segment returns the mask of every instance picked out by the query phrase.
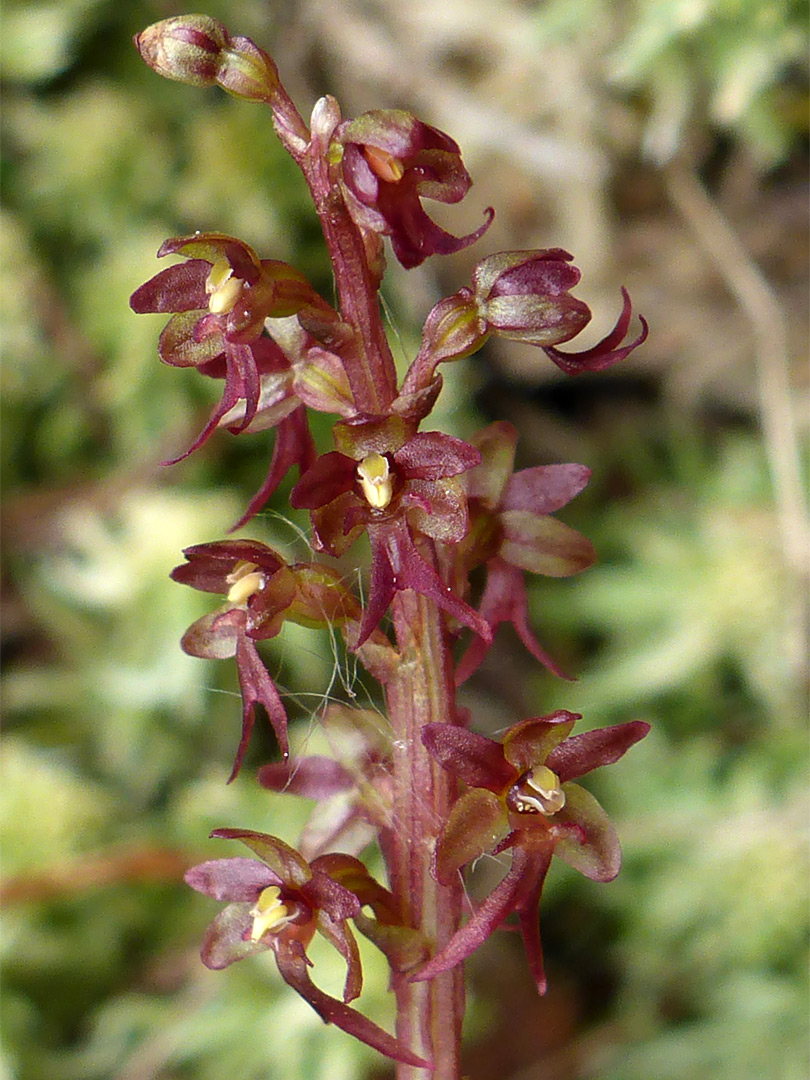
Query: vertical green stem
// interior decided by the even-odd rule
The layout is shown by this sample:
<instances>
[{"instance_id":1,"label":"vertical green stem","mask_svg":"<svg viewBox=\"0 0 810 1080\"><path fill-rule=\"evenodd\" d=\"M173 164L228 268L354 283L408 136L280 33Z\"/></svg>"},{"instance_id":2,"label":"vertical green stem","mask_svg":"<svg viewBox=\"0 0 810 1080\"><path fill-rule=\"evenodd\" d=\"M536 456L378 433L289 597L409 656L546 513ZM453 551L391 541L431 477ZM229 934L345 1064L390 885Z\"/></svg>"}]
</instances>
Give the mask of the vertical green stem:
<instances>
[{"instance_id":1,"label":"vertical green stem","mask_svg":"<svg viewBox=\"0 0 810 1080\"><path fill-rule=\"evenodd\" d=\"M442 614L433 603L411 590L397 594L392 610L402 662L396 677L387 686L388 708L394 734L394 832L389 870L393 892L402 905L406 924L418 928L438 951L460 926L462 894L460 883L444 887L435 880L431 868L435 840L455 797L455 781L428 755L420 736L422 725L432 722L453 723L455 714L452 668ZM461 1033L464 1008L463 972L461 966L428 982L410 983L402 977L394 982L398 1009L397 1036L414 1051L433 1059L433 1071L398 1065L396 1080L459 1080Z\"/></svg>"}]
</instances>

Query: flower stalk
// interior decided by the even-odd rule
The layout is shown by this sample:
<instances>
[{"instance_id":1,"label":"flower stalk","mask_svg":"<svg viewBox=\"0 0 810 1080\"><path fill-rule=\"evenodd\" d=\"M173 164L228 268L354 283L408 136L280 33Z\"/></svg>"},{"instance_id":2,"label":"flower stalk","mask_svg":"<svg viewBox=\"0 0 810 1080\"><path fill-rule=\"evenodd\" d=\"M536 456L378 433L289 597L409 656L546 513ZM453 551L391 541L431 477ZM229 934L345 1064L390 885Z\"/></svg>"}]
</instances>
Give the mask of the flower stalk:
<instances>
[{"instance_id":1,"label":"flower stalk","mask_svg":"<svg viewBox=\"0 0 810 1080\"><path fill-rule=\"evenodd\" d=\"M535 347L568 376L598 371L622 360L647 337L647 325L627 344L632 311L626 291L616 326L596 346L578 353L560 349L590 320L590 310L571 293L581 275L562 249L496 253L478 262L469 285L442 299L426 317L421 346L400 383L383 326L378 296L388 245L405 269L469 246L486 233L493 210L473 233L457 237L433 223L422 201L459 202L473 184L454 139L401 110L380 109L346 120L331 96L316 102L308 130L267 52L204 15L169 18L139 33L134 42L146 63L163 76L197 86L219 86L239 98L269 107L274 130L305 176L331 261L338 304L328 304L293 266L259 256L246 242L216 232L169 239L157 254L181 258L135 291L134 311L169 314L157 348L163 362L223 381L222 399L181 461L224 427L228 432L276 431L267 477L236 525L241 528L265 503L291 468L299 470L289 503L311 515L310 550L305 561L290 563L265 543L243 538L193 545L171 575L177 582L220 597L219 605L188 628L181 645L191 656L235 662L242 696L242 723L230 781L244 765L255 723L266 713L281 755L258 770L261 786L311 799L317 804L296 850L286 840L244 828L218 828L213 836L245 845L253 854L208 861L187 872L190 887L226 905L205 934L201 959L216 970L269 949L282 979L328 1022L395 1061L398 1080L459 1080L465 995L463 961L513 915L517 920L537 990L546 991L537 915L544 881L555 854L595 881L608 881L619 871L619 841L602 807L574 779L620 758L648 729L641 721L572 737L576 715L564 711L515 723L499 744L478 733L456 703L456 687L476 671L501 624L511 624L530 653L557 676L568 677L535 637L529 620L525 573L565 578L586 569L596 557L589 541L553 516L583 489L591 472L578 464L542 464L514 472L517 431L497 422L466 440L423 427L442 388L439 366L471 355L495 334ZM291 758L286 705L258 646L277 637L285 621L336 630L378 684L386 718L334 702L320 715L336 757ZM355 1003L363 989L357 931L381 950L389 963L398 1016L393 1035L370 1021ZM465 867L487 852L510 860L503 879L469 914L464 910ZM318 932L347 964L341 998L319 989L306 948ZM364 602L329 559L346 556L363 534L370 540L371 564ZM333 415L331 446L317 447L308 423L314 411ZM376 839L386 865L387 882L374 880L359 856ZM480 567L486 576L481 596L472 587ZM464 635L460 661L454 661L456 639Z\"/></svg>"},{"instance_id":2,"label":"flower stalk","mask_svg":"<svg viewBox=\"0 0 810 1080\"><path fill-rule=\"evenodd\" d=\"M421 741L421 731L427 723L454 723L455 715L453 671L444 616L434 603L410 590L399 594L393 605L393 619L401 661L396 677L388 684L386 698L393 729L393 810L397 827L392 836L389 863L392 891L403 898L406 924L419 930L429 943L432 952L440 952L460 928L463 896L460 877L444 886L435 879L433 862L436 841L457 797L457 782L439 767ZM455 1080L460 1074L461 1029L464 1010L463 970L460 966L426 983L415 983L403 976L394 981L397 998L397 1036L404 1042L433 1058L434 1073L403 1070L402 1080Z\"/></svg>"}]
</instances>

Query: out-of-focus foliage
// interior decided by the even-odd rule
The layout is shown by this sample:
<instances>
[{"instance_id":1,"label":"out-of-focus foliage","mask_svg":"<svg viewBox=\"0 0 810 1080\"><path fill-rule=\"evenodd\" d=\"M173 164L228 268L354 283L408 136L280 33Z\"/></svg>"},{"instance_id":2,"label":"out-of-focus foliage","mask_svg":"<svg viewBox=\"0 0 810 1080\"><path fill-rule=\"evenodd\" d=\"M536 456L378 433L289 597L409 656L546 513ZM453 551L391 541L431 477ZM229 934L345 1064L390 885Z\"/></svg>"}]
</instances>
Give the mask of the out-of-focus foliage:
<instances>
[{"instance_id":1,"label":"out-of-focus foliage","mask_svg":"<svg viewBox=\"0 0 810 1080\"><path fill-rule=\"evenodd\" d=\"M662 164L681 149L685 137L694 137L696 125L713 127L746 140L762 161L772 164L784 158L794 138L797 124L806 124L807 88L798 76L806 61L808 5L804 0L634 0L616 5L601 0L555 0L538 6L538 24L543 41L575 40L583 25L599 26L599 33L613 43L605 55L605 75L621 87L645 96L649 112L644 138L645 150Z\"/></svg>"},{"instance_id":2,"label":"out-of-focus foliage","mask_svg":"<svg viewBox=\"0 0 810 1080\"><path fill-rule=\"evenodd\" d=\"M564 515L597 543L602 564L576 580L538 585L531 596L541 640L581 676L570 686L523 666L502 643L465 698L493 728L560 706L582 711L590 727L644 717L656 731L616 769L590 785L620 826L626 869L612 886L595 888L563 870L551 877L543 920L552 992L539 1003L507 934L471 962L470 1077L549 1075L606 1080L802 1080L807 1074L807 789L800 587L783 567L772 490L756 420L748 342L659 202L622 195L645 168L633 155L642 142L661 159L722 137L757 162L803 163L806 7L802 2L520 3L471 0L446 4L214 2L204 10L272 49L302 108L327 88L359 108L403 104L449 111L424 116L469 142L478 216L493 187L512 247L582 242L575 255L598 268L608 304L623 281L653 305L641 399L623 391L624 374L573 384L563 408L534 373L517 392L497 353L451 371L441 417L472 431L474 385L481 411L521 427L524 464L580 459L595 468L592 485ZM168 472L158 467L198 431L218 391L195 374L162 367L154 350L161 319L132 316L127 296L156 271L155 252L164 238L201 228L236 233L265 255L297 264L328 297L332 287L302 181L277 147L264 109L158 79L137 61L130 35L183 6L91 0L41 3L6 2L0 51L4 83L2 255L4 632L3 854L8 908L4 918L3 1080L186 1079L347 1080L371 1073L376 1057L318 1020L262 959L211 974L195 951L214 906L179 884L185 866L226 852L206 834L218 825L266 829L295 841L308 807L257 788L249 770L225 787L238 735L239 707L229 666L188 659L176 644L184 628L208 609L206 598L166 580L183 547L223 536L265 474L268 436L216 437L196 457ZM366 695L350 660L334 658L330 636L289 627L266 653L290 696L295 747L317 753L319 735L310 718L327 693ZM806 272L786 238L779 187L757 173L777 223L759 244L787 297ZM438 296L434 277L393 275L391 306L423 315ZM248 533L300 553L302 540L276 517L285 493ZM384 1024L386 973L369 948L363 1006ZM719 348L698 335L715 324L727 344L710 411L697 406ZM315 972L333 989L341 975L324 949ZM417 329L399 314L400 347L411 352ZM250 765L276 752L269 734ZM698 280L700 308L681 284ZM553 195L537 181L557 173Z\"/></svg>"}]
</instances>

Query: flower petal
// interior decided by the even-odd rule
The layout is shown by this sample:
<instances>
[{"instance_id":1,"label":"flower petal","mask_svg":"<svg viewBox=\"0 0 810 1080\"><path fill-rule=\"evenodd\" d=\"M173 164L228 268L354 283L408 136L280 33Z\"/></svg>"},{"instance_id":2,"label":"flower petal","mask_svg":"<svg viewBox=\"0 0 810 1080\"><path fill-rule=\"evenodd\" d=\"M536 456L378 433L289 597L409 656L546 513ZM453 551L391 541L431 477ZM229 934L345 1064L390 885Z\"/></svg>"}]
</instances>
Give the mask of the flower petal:
<instances>
[{"instance_id":1,"label":"flower petal","mask_svg":"<svg viewBox=\"0 0 810 1080\"><path fill-rule=\"evenodd\" d=\"M201 951L201 958L206 967L213 970L221 970L242 959L266 951L270 945L265 941L252 941L250 935L253 923L252 903L232 903L220 912L206 930Z\"/></svg>"},{"instance_id":2,"label":"flower petal","mask_svg":"<svg viewBox=\"0 0 810 1080\"><path fill-rule=\"evenodd\" d=\"M431 432L419 432L392 455L395 461L402 471L406 479L434 480L459 475L481 463L481 452L467 442L441 432Z\"/></svg>"},{"instance_id":3,"label":"flower petal","mask_svg":"<svg viewBox=\"0 0 810 1080\"><path fill-rule=\"evenodd\" d=\"M272 791L289 793L311 799L321 800L352 787L355 782L351 774L334 759L318 755L311 755L290 761L269 763L258 770L257 778L261 786Z\"/></svg>"},{"instance_id":4,"label":"flower petal","mask_svg":"<svg viewBox=\"0 0 810 1080\"><path fill-rule=\"evenodd\" d=\"M229 782L237 777L250 737L255 719L255 706L260 703L264 706L284 757L289 755L286 711L276 688L253 642L244 634L240 634L237 643L236 656L238 673L243 705L243 716L242 733Z\"/></svg>"},{"instance_id":5,"label":"flower petal","mask_svg":"<svg viewBox=\"0 0 810 1080\"><path fill-rule=\"evenodd\" d=\"M506 563L501 559L495 558L487 562L487 579L479 610L494 632L501 622L508 622L513 625L520 639L529 652L552 673L565 680L572 680L538 642L529 626L528 603L523 571ZM486 655L490 645L477 637L471 643L456 668L456 685L460 685L474 673Z\"/></svg>"},{"instance_id":6,"label":"flower petal","mask_svg":"<svg viewBox=\"0 0 810 1080\"><path fill-rule=\"evenodd\" d=\"M326 1023L331 1023L392 1059L417 1068L432 1069L430 1062L413 1053L395 1038L357 1011L320 990L310 979L307 962L302 950L291 947L277 950L276 955L279 971L283 979L307 1001Z\"/></svg>"},{"instance_id":7,"label":"flower petal","mask_svg":"<svg viewBox=\"0 0 810 1080\"><path fill-rule=\"evenodd\" d=\"M291 492L290 503L295 509L314 509L322 507L353 488L355 482L357 462L335 450L320 456L301 478Z\"/></svg>"},{"instance_id":8,"label":"flower petal","mask_svg":"<svg viewBox=\"0 0 810 1080\"><path fill-rule=\"evenodd\" d=\"M499 553L504 561L534 573L552 577L567 577L586 569L596 560L596 554L592 544L586 537L557 519L546 515L538 516L528 511L510 510L501 514L500 519L504 529L504 536Z\"/></svg>"},{"instance_id":9,"label":"flower petal","mask_svg":"<svg viewBox=\"0 0 810 1080\"><path fill-rule=\"evenodd\" d=\"M135 313L175 313L208 308L208 296L204 285L211 269L211 264L203 260L195 259L162 270L133 293L130 299L130 306Z\"/></svg>"},{"instance_id":10,"label":"flower petal","mask_svg":"<svg viewBox=\"0 0 810 1080\"><path fill-rule=\"evenodd\" d=\"M436 851L436 875L441 884L450 884L462 867L495 848L510 832L509 818L502 800L491 791L479 787L465 793L454 805L437 842Z\"/></svg>"},{"instance_id":11,"label":"flower petal","mask_svg":"<svg viewBox=\"0 0 810 1080\"><path fill-rule=\"evenodd\" d=\"M518 909L532 891L541 860L536 853L530 855L517 847L513 854L512 866L502 881L476 909L471 918L429 962L409 978L413 982L429 980L459 964L475 951L503 922L507 917Z\"/></svg>"},{"instance_id":12,"label":"flower petal","mask_svg":"<svg viewBox=\"0 0 810 1080\"><path fill-rule=\"evenodd\" d=\"M315 444L309 429L305 407L301 406L277 423L275 444L271 461L267 475L260 489L251 499L245 512L229 531L234 531L246 524L264 505L279 485L286 474L293 465L298 465L300 475L306 473L313 465L317 456Z\"/></svg>"},{"instance_id":13,"label":"flower petal","mask_svg":"<svg viewBox=\"0 0 810 1080\"><path fill-rule=\"evenodd\" d=\"M528 511L538 515L550 514L563 507L585 488L591 476L591 470L584 466L576 464L559 464L525 469L513 475L507 483L501 504L502 511L517 510Z\"/></svg>"},{"instance_id":14,"label":"flower petal","mask_svg":"<svg viewBox=\"0 0 810 1080\"><path fill-rule=\"evenodd\" d=\"M281 884L281 880L265 863L245 857L236 857L208 861L190 868L185 874L184 879L188 885L197 891L221 901L236 901L254 903L260 892L267 886Z\"/></svg>"},{"instance_id":15,"label":"flower petal","mask_svg":"<svg viewBox=\"0 0 810 1080\"><path fill-rule=\"evenodd\" d=\"M415 531L444 543L459 543L467 534L469 527L466 494L461 480L457 476L433 481L411 480L401 504L408 507L408 520Z\"/></svg>"},{"instance_id":16,"label":"flower petal","mask_svg":"<svg viewBox=\"0 0 810 1080\"><path fill-rule=\"evenodd\" d=\"M554 347L544 346L544 350L549 357L561 370L570 375L575 375L585 371L597 371L602 370L625 358L646 340L649 330L646 320L640 318L642 330L638 337L630 344L619 348L615 347L623 340L629 326L632 312L630 297L626 290L622 287L623 308L615 327L609 334L593 347L578 353L562 352Z\"/></svg>"},{"instance_id":17,"label":"flower petal","mask_svg":"<svg viewBox=\"0 0 810 1080\"><path fill-rule=\"evenodd\" d=\"M298 852L276 837L251 830L224 828L215 830L211 833L212 837L239 840L251 849L278 877L285 886L299 889L309 881L312 875L309 865Z\"/></svg>"},{"instance_id":18,"label":"flower petal","mask_svg":"<svg viewBox=\"0 0 810 1080\"><path fill-rule=\"evenodd\" d=\"M576 721L582 716L562 709L547 716L527 719L511 727L503 737L503 748L505 757L520 774L539 764L543 764L553 749L568 737Z\"/></svg>"},{"instance_id":19,"label":"flower petal","mask_svg":"<svg viewBox=\"0 0 810 1080\"><path fill-rule=\"evenodd\" d=\"M619 872L621 861L621 848L614 828L603 808L591 794L576 783L568 782L564 786L566 805L553 819L552 830L555 834L554 853L585 876L593 880L604 882L612 881Z\"/></svg>"},{"instance_id":20,"label":"flower petal","mask_svg":"<svg viewBox=\"0 0 810 1080\"><path fill-rule=\"evenodd\" d=\"M518 433L512 424L505 421L500 421L489 425L474 436L472 442L480 450L482 459L481 464L471 471L467 477L468 496L481 501L488 510L493 511L499 506L505 488L513 470Z\"/></svg>"},{"instance_id":21,"label":"flower petal","mask_svg":"<svg viewBox=\"0 0 810 1080\"><path fill-rule=\"evenodd\" d=\"M514 783L518 775L513 766L506 760L503 747L498 743L482 735L459 726L441 723L423 725L421 732L422 742L437 762L454 776L472 788L485 788L498 795Z\"/></svg>"},{"instance_id":22,"label":"flower petal","mask_svg":"<svg viewBox=\"0 0 810 1080\"><path fill-rule=\"evenodd\" d=\"M647 735L651 726L645 721L634 721L591 731L569 738L550 753L546 763L558 776L561 782L577 778L599 767L616 762L626 753L629 748Z\"/></svg>"}]
</instances>

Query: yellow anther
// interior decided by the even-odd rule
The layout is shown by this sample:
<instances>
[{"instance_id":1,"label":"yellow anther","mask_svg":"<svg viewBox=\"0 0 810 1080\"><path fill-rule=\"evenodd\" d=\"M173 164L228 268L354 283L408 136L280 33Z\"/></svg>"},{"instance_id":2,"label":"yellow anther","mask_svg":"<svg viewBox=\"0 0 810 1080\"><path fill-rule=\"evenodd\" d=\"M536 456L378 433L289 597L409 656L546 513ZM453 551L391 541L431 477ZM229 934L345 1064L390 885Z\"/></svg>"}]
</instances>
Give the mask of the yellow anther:
<instances>
[{"instance_id":1,"label":"yellow anther","mask_svg":"<svg viewBox=\"0 0 810 1080\"><path fill-rule=\"evenodd\" d=\"M269 886L263 890L254 906L250 911L253 921L251 932L251 940L255 942L260 940L266 933L280 930L290 919L290 914L288 909L280 899L281 891L278 886Z\"/></svg>"},{"instance_id":2,"label":"yellow anther","mask_svg":"<svg viewBox=\"0 0 810 1080\"><path fill-rule=\"evenodd\" d=\"M393 492L393 483L390 472L388 459L379 453L373 452L365 457L357 466L357 474L362 492L369 504L376 509L384 509L390 503Z\"/></svg>"},{"instance_id":3,"label":"yellow anther","mask_svg":"<svg viewBox=\"0 0 810 1080\"><path fill-rule=\"evenodd\" d=\"M255 564L247 561L238 561L233 570L226 578L226 582L231 586L226 599L231 603L238 605L246 603L248 599L260 590L265 585L265 577Z\"/></svg>"},{"instance_id":4,"label":"yellow anther","mask_svg":"<svg viewBox=\"0 0 810 1080\"><path fill-rule=\"evenodd\" d=\"M206 280L206 291L209 295L209 311L213 314L223 314L232 310L242 291L243 283L240 279L233 276L233 271L229 263L224 259L213 264Z\"/></svg>"},{"instance_id":5,"label":"yellow anther","mask_svg":"<svg viewBox=\"0 0 810 1080\"><path fill-rule=\"evenodd\" d=\"M565 806L566 797L557 775L544 764L534 768L525 776L519 786L516 802L520 812L538 812L546 816L554 815Z\"/></svg>"},{"instance_id":6,"label":"yellow anther","mask_svg":"<svg viewBox=\"0 0 810 1080\"><path fill-rule=\"evenodd\" d=\"M370 167L377 177L386 182L396 183L400 181L405 171L403 163L392 155L382 149L365 144L362 151Z\"/></svg>"}]
</instances>

